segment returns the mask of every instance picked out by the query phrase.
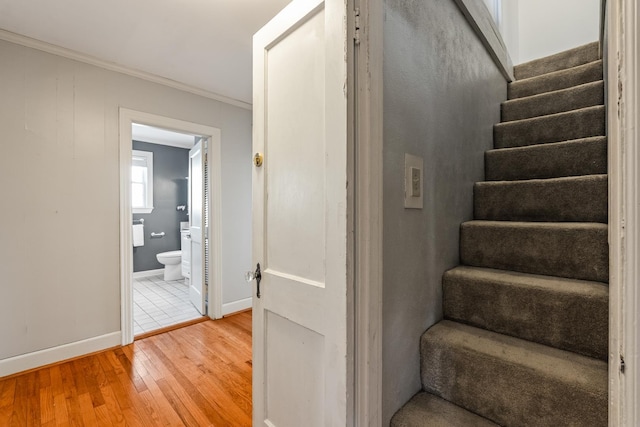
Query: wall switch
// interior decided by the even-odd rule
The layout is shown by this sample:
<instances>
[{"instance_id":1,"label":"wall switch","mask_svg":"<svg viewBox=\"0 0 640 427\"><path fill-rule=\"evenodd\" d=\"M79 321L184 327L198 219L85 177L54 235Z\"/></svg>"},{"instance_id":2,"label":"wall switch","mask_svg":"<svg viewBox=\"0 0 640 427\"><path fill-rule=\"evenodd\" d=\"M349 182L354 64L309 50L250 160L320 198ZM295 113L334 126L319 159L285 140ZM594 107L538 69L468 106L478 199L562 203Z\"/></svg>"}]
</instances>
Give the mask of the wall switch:
<instances>
[{"instance_id":1,"label":"wall switch","mask_svg":"<svg viewBox=\"0 0 640 427\"><path fill-rule=\"evenodd\" d=\"M405 154L405 165L404 172L405 176L404 201L404 207L412 209L423 209L423 158L407 154Z\"/></svg>"},{"instance_id":2,"label":"wall switch","mask_svg":"<svg viewBox=\"0 0 640 427\"><path fill-rule=\"evenodd\" d=\"M412 167L410 168L411 174L411 184L412 182L411 191L411 196L414 197L419 197L421 194L421 172L419 168Z\"/></svg>"}]
</instances>

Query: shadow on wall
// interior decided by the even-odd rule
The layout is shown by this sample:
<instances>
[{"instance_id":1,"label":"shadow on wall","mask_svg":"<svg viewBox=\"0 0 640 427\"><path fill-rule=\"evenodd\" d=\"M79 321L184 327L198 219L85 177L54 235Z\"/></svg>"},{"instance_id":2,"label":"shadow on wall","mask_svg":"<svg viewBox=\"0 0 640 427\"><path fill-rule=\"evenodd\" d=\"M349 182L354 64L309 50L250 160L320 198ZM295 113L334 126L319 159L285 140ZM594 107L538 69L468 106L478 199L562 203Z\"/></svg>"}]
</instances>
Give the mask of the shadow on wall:
<instances>
[{"instance_id":1,"label":"shadow on wall","mask_svg":"<svg viewBox=\"0 0 640 427\"><path fill-rule=\"evenodd\" d=\"M156 254L169 251L180 250L180 222L189 220L186 210L177 210L177 206L187 206L188 190L188 168L189 150L185 149L137 141L133 141L133 150L148 151L153 152L153 199L154 210L149 214L134 214L133 219L144 219L144 246L133 247L133 258L134 272L161 269L165 267L157 261ZM151 232L158 233L164 232L165 236L161 238L150 238Z\"/></svg>"}]
</instances>

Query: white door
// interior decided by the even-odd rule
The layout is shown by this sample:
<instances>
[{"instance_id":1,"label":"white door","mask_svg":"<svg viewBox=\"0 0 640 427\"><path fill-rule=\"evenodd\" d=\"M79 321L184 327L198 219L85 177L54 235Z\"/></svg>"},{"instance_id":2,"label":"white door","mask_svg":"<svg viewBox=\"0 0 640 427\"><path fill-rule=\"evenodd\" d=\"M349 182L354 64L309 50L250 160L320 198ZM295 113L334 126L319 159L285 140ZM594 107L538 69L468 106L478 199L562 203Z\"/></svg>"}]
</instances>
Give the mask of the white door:
<instances>
[{"instance_id":1,"label":"white door","mask_svg":"<svg viewBox=\"0 0 640 427\"><path fill-rule=\"evenodd\" d=\"M261 267L260 298L257 298L257 281L253 281L253 426L285 427L344 426L347 422L349 387L347 297L349 286L347 270L348 241L347 228L347 156L349 140L347 136L347 67L346 2L342 0L295 0L254 36L254 97L253 110L254 130L253 151L264 155L263 165L253 167L253 262Z\"/></svg>"},{"instance_id":2,"label":"white door","mask_svg":"<svg viewBox=\"0 0 640 427\"><path fill-rule=\"evenodd\" d=\"M205 140L201 139L190 151L189 156L189 193L188 202L189 222L190 254L191 258L190 263L189 298L192 303L201 314L206 314L205 297L205 231L204 218L205 210L204 205L205 201L204 192L204 177L203 175L205 159Z\"/></svg>"}]
</instances>

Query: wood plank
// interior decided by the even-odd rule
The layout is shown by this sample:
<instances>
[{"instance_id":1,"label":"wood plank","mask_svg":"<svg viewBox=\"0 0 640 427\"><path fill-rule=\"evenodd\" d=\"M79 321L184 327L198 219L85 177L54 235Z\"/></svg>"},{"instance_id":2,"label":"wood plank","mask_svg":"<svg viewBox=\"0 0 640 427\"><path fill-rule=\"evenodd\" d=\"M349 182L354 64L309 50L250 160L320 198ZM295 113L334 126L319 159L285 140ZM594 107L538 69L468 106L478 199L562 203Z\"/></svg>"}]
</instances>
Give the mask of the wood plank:
<instances>
[{"instance_id":1,"label":"wood plank","mask_svg":"<svg viewBox=\"0 0 640 427\"><path fill-rule=\"evenodd\" d=\"M10 378L5 380L0 380L0 425L2 426L9 425L13 409L15 393L16 382L16 378Z\"/></svg>"},{"instance_id":2,"label":"wood plank","mask_svg":"<svg viewBox=\"0 0 640 427\"><path fill-rule=\"evenodd\" d=\"M84 426L94 426L98 424L91 397L90 393L86 392L78 396L79 405Z\"/></svg>"},{"instance_id":3,"label":"wood plank","mask_svg":"<svg viewBox=\"0 0 640 427\"><path fill-rule=\"evenodd\" d=\"M100 389L101 383L100 379L104 378L102 370L97 362L97 358L93 356L77 360L80 370L80 371L85 378L85 384L88 392L91 398L91 401L94 408L100 406L104 405L104 398L101 393Z\"/></svg>"},{"instance_id":4,"label":"wood plank","mask_svg":"<svg viewBox=\"0 0 640 427\"><path fill-rule=\"evenodd\" d=\"M64 394L58 394L54 396L54 408L56 425L69 425L69 417Z\"/></svg>"},{"instance_id":5,"label":"wood plank","mask_svg":"<svg viewBox=\"0 0 640 427\"><path fill-rule=\"evenodd\" d=\"M62 377L62 373L60 369L60 365L56 365L49 368L51 383L51 393L53 397L53 403L55 420L57 425L63 425L69 422L69 418L66 404L66 400Z\"/></svg>"},{"instance_id":6,"label":"wood plank","mask_svg":"<svg viewBox=\"0 0 640 427\"><path fill-rule=\"evenodd\" d=\"M114 426L208 426L251 426L251 311L217 320L210 320L137 341L131 345L113 349L0 379L0 426L72 426L79 425Z\"/></svg>"},{"instance_id":7,"label":"wood plank","mask_svg":"<svg viewBox=\"0 0 640 427\"><path fill-rule=\"evenodd\" d=\"M28 392L28 377L33 374L28 374L17 378L16 377L15 399L14 397L13 411L11 416L9 425L19 427L23 427L27 425L28 399L29 399Z\"/></svg>"},{"instance_id":8,"label":"wood plank","mask_svg":"<svg viewBox=\"0 0 640 427\"><path fill-rule=\"evenodd\" d=\"M55 413L54 400L52 391L51 387L44 387L39 389L40 405L40 420L42 424L45 424L55 420Z\"/></svg>"},{"instance_id":9,"label":"wood plank","mask_svg":"<svg viewBox=\"0 0 640 427\"><path fill-rule=\"evenodd\" d=\"M67 410L68 422L72 425L83 425L81 410L78 398L77 387L81 382L81 380L74 370L71 361L70 363L66 363L59 366L64 390L65 401Z\"/></svg>"},{"instance_id":10,"label":"wood plank","mask_svg":"<svg viewBox=\"0 0 640 427\"><path fill-rule=\"evenodd\" d=\"M126 425L123 413L112 390L109 386L104 386L106 387L101 388L101 392L105 400L105 405L101 407L103 412L106 412L113 426L124 426Z\"/></svg>"}]
</instances>

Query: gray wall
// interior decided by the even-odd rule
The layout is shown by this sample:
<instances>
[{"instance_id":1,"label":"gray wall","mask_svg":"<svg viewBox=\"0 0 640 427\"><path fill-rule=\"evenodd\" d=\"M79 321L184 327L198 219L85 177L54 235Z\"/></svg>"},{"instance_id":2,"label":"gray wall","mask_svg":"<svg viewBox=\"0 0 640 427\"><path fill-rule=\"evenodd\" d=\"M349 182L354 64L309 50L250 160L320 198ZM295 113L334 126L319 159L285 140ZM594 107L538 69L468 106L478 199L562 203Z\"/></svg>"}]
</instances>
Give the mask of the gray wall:
<instances>
[{"instance_id":1,"label":"gray wall","mask_svg":"<svg viewBox=\"0 0 640 427\"><path fill-rule=\"evenodd\" d=\"M227 302L250 298L251 292L243 277L251 262L251 111L112 71L0 40L0 195L5 202L0 212L0 366L2 359L89 339L111 346L117 344L120 329L119 172L119 107L197 123L221 129L222 228L223 300Z\"/></svg>"},{"instance_id":2,"label":"gray wall","mask_svg":"<svg viewBox=\"0 0 640 427\"><path fill-rule=\"evenodd\" d=\"M459 227L461 222L472 218L472 185L483 178L483 152L492 147L492 126L499 121L499 104L506 98L506 82L457 7L452 0L425 1L386 0L384 28L384 198L383 357L383 422L386 426L394 412L421 388L419 372L419 340L422 333L442 317L441 277L444 271L457 265L459 258ZM424 210L408 210L403 208L404 186L404 153L416 155L424 158Z\"/></svg>"},{"instance_id":3,"label":"gray wall","mask_svg":"<svg viewBox=\"0 0 640 427\"><path fill-rule=\"evenodd\" d=\"M188 191L188 183L187 179L189 167L189 150L181 148L148 143L139 141L133 141L132 149L136 150L153 152L153 184L154 198L153 202L154 210L149 214L133 214L134 219L144 218L144 246L133 248L133 260L134 272L151 270L165 267L157 261L156 254L163 252L181 249L179 226L180 221L188 221L187 211L177 211L177 205L187 205ZM161 238L150 238L151 232L165 232L165 236Z\"/></svg>"}]
</instances>

